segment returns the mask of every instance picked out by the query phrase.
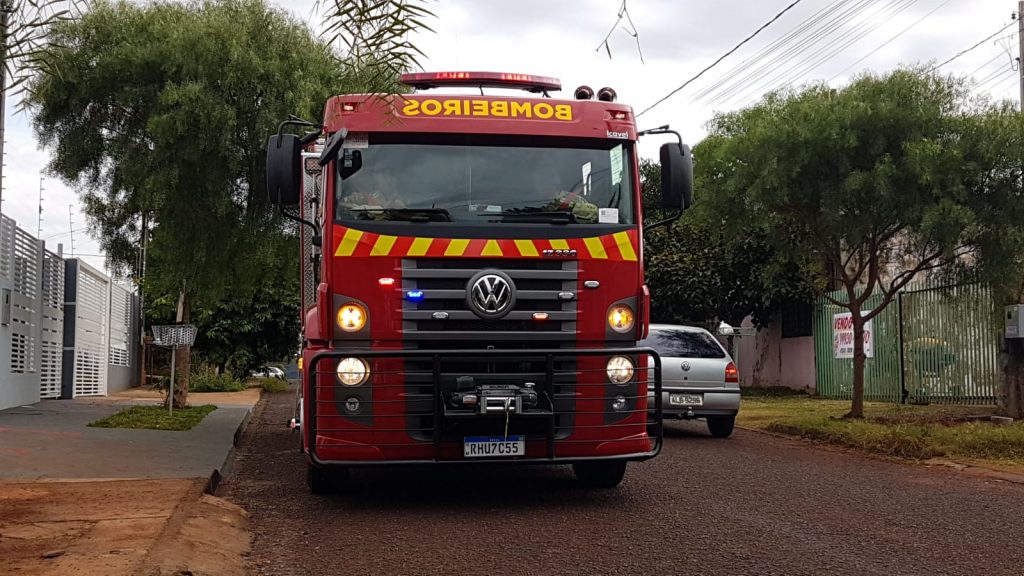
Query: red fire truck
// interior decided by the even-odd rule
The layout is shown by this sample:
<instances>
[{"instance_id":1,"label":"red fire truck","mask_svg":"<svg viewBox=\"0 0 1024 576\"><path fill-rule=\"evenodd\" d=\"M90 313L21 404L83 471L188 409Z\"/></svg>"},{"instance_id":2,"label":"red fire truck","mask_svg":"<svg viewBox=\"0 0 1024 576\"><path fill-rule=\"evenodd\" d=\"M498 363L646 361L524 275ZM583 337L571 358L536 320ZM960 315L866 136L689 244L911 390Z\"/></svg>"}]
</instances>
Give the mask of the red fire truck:
<instances>
[{"instance_id":1,"label":"red fire truck","mask_svg":"<svg viewBox=\"0 0 1024 576\"><path fill-rule=\"evenodd\" d=\"M571 464L582 484L615 487L623 477L627 462L654 457L661 448L660 361L654 351L635 347L647 332L649 297L643 278L643 224L636 143L638 136L631 107L617 103L614 90L579 87L571 100L552 99L548 93L561 89L558 79L509 73L454 72L403 74L408 94L335 96L327 102L322 125L291 119L268 141L267 175L270 198L287 216L302 223L303 330L301 395L294 427L301 427L302 449L308 458L308 484L316 494L344 487L351 466L476 462ZM679 141L661 146L663 205L673 217L646 227L669 223L689 205L692 192L692 163L687 146L666 126L645 133L674 134ZM479 88L479 94L451 93L434 93L443 87ZM515 89L511 96L484 95L484 89ZM305 135L282 133L286 125L298 126Z\"/></svg>"}]
</instances>

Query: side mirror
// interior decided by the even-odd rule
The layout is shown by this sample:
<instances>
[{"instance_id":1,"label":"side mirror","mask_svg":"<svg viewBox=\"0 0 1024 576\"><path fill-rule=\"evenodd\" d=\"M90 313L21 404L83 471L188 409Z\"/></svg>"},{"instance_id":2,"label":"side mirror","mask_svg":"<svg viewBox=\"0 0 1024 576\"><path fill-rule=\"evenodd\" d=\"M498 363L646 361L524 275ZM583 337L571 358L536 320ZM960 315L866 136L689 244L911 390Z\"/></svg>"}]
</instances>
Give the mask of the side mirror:
<instances>
[{"instance_id":1,"label":"side mirror","mask_svg":"<svg viewBox=\"0 0 1024 576\"><path fill-rule=\"evenodd\" d=\"M293 134L275 134L270 137L267 144L266 171L267 187L271 203L276 205L287 206L297 206L300 201L301 179L301 155L302 145L298 136Z\"/></svg>"},{"instance_id":2,"label":"side mirror","mask_svg":"<svg viewBox=\"0 0 1024 576\"><path fill-rule=\"evenodd\" d=\"M672 143L665 143L660 149L662 200L663 207L667 209L680 210L686 210L692 205L693 189L693 171L692 156L689 146Z\"/></svg>"}]
</instances>

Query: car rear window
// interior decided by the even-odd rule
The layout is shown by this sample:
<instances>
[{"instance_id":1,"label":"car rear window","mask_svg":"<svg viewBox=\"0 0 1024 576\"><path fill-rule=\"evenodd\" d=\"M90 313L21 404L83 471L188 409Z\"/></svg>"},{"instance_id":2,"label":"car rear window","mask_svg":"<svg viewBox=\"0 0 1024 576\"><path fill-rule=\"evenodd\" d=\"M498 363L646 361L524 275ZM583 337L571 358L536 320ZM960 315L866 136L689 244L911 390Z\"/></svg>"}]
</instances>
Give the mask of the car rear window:
<instances>
[{"instance_id":1,"label":"car rear window","mask_svg":"<svg viewBox=\"0 0 1024 576\"><path fill-rule=\"evenodd\" d=\"M640 342L640 346L650 347L657 351L661 356L668 357L702 358L711 359L724 358L725 354L722 348L712 336L705 332L693 332L678 330L652 330L648 338Z\"/></svg>"}]
</instances>

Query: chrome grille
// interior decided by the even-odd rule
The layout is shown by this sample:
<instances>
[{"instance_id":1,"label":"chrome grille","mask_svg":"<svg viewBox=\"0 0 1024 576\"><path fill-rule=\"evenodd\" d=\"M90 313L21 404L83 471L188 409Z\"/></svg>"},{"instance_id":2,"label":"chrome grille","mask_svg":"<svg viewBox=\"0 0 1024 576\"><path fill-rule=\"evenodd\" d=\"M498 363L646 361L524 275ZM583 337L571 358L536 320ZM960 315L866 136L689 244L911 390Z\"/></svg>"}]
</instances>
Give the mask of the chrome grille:
<instances>
[{"instance_id":1,"label":"chrome grille","mask_svg":"<svg viewBox=\"0 0 1024 576\"><path fill-rule=\"evenodd\" d=\"M547 341L573 341L576 336L578 270L577 261L533 260L437 259L404 259L402 263L403 289L423 291L423 299L417 302L404 301L402 314L404 339L408 343L424 340L440 340L517 341L533 339L540 335ZM516 303L511 312L499 320L483 319L470 309L466 301L468 281L476 274L485 269L498 270L508 275L516 285ZM535 321L532 316L539 311L549 315L545 321ZM560 293L572 293L573 299L565 301L560 298ZM438 312L446 313L447 317L442 319L435 317Z\"/></svg>"}]
</instances>

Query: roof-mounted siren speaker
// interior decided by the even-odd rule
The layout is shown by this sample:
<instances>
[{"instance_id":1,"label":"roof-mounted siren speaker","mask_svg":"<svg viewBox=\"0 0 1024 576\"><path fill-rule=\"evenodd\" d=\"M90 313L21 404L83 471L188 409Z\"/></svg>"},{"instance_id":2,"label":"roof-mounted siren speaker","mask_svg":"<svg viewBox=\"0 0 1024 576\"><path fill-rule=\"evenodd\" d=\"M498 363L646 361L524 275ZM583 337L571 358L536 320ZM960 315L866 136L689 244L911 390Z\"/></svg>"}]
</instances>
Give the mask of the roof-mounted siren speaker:
<instances>
[{"instance_id":1,"label":"roof-mounted siren speaker","mask_svg":"<svg viewBox=\"0 0 1024 576\"><path fill-rule=\"evenodd\" d=\"M591 100L594 96L594 91L590 87L585 85L581 85L576 89L574 93L574 97L578 100Z\"/></svg>"},{"instance_id":2,"label":"roof-mounted siren speaker","mask_svg":"<svg viewBox=\"0 0 1024 576\"><path fill-rule=\"evenodd\" d=\"M598 91L597 96L598 100L606 102L615 102L617 98L617 94L612 88L608 87L603 87Z\"/></svg>"}]
</instances>

